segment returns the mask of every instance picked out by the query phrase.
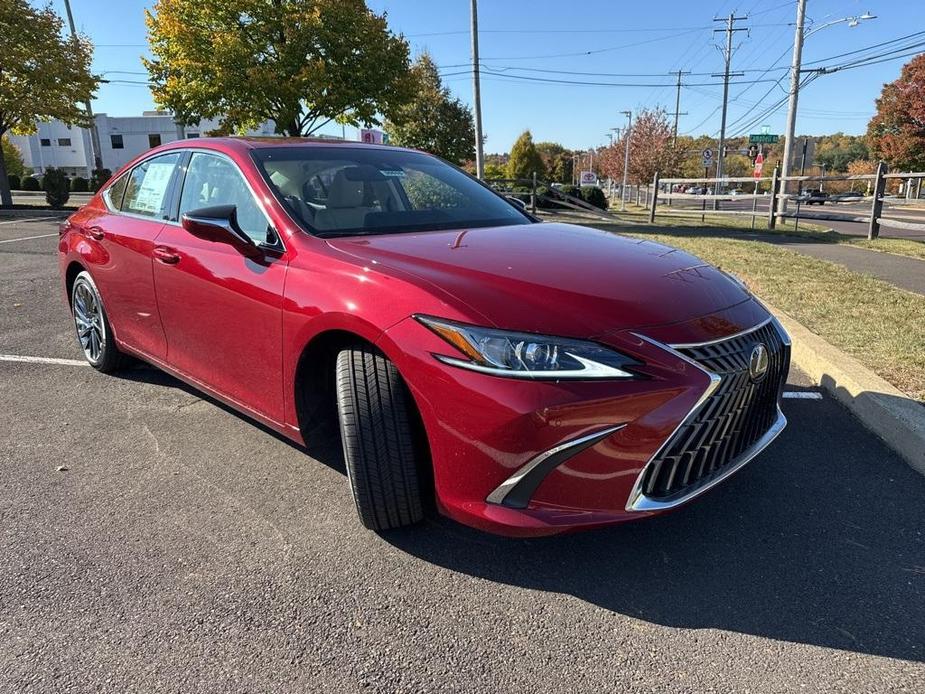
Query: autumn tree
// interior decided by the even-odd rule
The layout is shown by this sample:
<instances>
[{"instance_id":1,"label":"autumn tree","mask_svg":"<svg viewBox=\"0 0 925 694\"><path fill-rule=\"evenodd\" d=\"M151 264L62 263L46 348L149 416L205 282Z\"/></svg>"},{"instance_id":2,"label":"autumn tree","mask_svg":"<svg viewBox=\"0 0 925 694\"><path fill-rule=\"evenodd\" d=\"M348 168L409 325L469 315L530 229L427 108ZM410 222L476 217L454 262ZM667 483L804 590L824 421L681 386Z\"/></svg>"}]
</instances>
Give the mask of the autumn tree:
<instances>
[{"instance_id":1,"label":"autumn tree","mask_svg":"<svg viewBox=\"0 0 925 694\"><path fill-rule=\"evenodd\" d=\"M874 157L884 160L895 169L910 171L920 171L925 169L925 85L925 53L914 58L904 66L898 79L884 86L880 96L876 101L877 111L868 126L867 135L868 144Z\"/></svg>"},{"instance_id":2,"label":"autumn tree","mask_svg":"<svg viewBox=\"0 0 925 694\"><path fill-rule=\"evenodd\" d=\"M402 146L417 148L431 153L457 164L470 160L474 157L475 134L472 111L458 99L452 97L448 89L443 86L438 69L429 54L422 53L411 68L411 77L414 94L409 102L397 108L385 127L392 143Z\"/></svg>"},{"instance_id":3,"label":"autumn tree","mask_svg":"<svg viewBox=\"0 0 925 694\"><path fill-rule=\"evenodd\" d=\"M82 104L89 101L98 84L98 78L91 73L92 46L86 37L66 38L62 32L62 19L49 7L37 9L26 0L0 0L0 131L0 139L9 131L24 134L34 133L36 121L58 119L68 124L85 126L91 123ZM0 157L0 206L12 205L5 157Z\"/></svg>"},{"instance_id":4,"label":"autumn tree","mask_svg":"<svg viewBox=\"0 0 925 694\"><path fill-rule=\"evenodd\" d=\"M309 135L333 120L355 126L380 124L379 114L389 115L410 99L409 49L404 37L390 33L385 16L370 11L363 0L232 0L225 2L194 0L158 0L145 16L152 59L143 59L150 75L156 105L171 110L180 124L192 124L203 118L218 118L222 129L236 133L272 119L278 133L294 136Z\"/></svg>"},{"instance_id":5,"label":"autumn tree","mask_svg":"<svg viewBox=\"0 0 925 694\"><path fill-rule=\"evenodd\" d=\"M519 137L512 147L506 169L507 177L511 179L530 179L535 172L540 179L545 175L545 169L543 161L533 141L531 132L527 129Z\"/></svg>"},{"instance_id":6,"label":"autumn tree","mask_svg":"<svg viewBox=\"0 0 925 694\"><path fill-rule=\"evenodd\" d=\"M640 184L651 183L656 172L660 172L663 177L673 175L679 170L683 154L683 150L672 142L672 127L664 110L660 109L644 109L639 112L633 123L629 138L629 180L633 183ZM609 146L600 151L600 169L607 176L615 180L622 180L627 137L624 130L619 139Z\"/></svg>"},{"instance_id":7,"label":"autumn tree","mask_svg":"<svg viewBox=\"0 0 925 694\"><path fill-rule=\"evenodd\" d=\"M816 138L816 144L814 161L818 165L824 165L829 173L845 173L850 162L857 160L863 160L869 158L869 151L862 136L847 135L841 132Z\"/></svg>"},{"instance_id":8,"label":"autumn tree","mask_svg":"<svg viewBox=\"0 0 925 694\"><path fill-rule=\"evenodd\" d=\"M847 169L847 174L851 176L870 175L875 174L879 163L871 160L856 160L848 164ZM869 195L872 187L872 181L867 179L865 194ZM864 183L862 182L851 181L851 190L854 190L856 183Z\"/></svg>"},{"instance_id":9,"label":"autumn tree","mask_svg":"<svg viewBox=\"0 0 925 694\"><path fill-rule=\"evenodd\" d=\"M573 179L573 153L557 142L540 142L535 145L538 152L543 161L546 176L551 182L570 183Z\"/></svg>"},{"instance_id":10,"label":"autumn tree","mask_svg":"<svg viewBox=\"0 0 925 694\"><path fill-rule=\"evenodd\" d=\"M22 177L25 172L25 168L21 153L17 147L5 137L0 138L0 149L2 149L3 166L5 167L5 172L7 176L11 176Z\"/></svg>"}]
</instances>

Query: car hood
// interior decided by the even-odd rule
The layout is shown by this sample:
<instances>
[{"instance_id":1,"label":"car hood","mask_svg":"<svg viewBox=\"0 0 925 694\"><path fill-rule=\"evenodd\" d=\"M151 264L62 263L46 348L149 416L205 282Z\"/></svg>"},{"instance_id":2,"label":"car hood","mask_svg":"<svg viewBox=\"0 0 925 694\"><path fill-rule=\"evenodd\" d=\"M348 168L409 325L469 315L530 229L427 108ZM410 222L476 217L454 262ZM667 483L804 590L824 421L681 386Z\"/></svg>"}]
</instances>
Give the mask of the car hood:
<instances>
[{"instance_id":1,"label":"car hood","mask_svg":"<svg viewBox=\"0 0 925 694\"><path fill-rule=\"evenodd\" d=\"M617 330L686 321L719 311L749 299L748 292L717 269L687 253L652 241L629 238L600 230L567 224L544 223L527 225L349 237L329 239L327 243L341 252L413 275L443 289L496 326L501 328L567 336L592 337Z\"/></svg>"}]
</instances>

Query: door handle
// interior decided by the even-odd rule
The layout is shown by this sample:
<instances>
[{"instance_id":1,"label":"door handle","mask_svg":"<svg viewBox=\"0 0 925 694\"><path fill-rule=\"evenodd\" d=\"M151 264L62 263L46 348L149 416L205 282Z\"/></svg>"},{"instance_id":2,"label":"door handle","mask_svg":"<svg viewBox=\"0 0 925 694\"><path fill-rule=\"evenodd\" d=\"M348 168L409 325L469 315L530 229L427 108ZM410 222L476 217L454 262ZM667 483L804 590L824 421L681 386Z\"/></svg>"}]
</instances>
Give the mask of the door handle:
<instances>
[{"instance_id":1,"label":"door handle","mask_svg":"<svg viewBox=\"0 0 925 694\"><path fill-rule=\"evenodd\" d=\"M169 248L162 246L156 246L153 250L153 254L156 259L162 263L170 265L177 264L180 260L180 255L175 251Z\"/></svg>"},{"instance_id":2,"label":"door handle","mask_svg":"<svg viewBox=\"0 0 925 694\"><path fill-rule=\"evenodd\" d=\"M97 226L92 226L87 229L88 235L94 239L99 240L103 240L105 237L105 232L101 227Z\"/></svg>"}]
</instances>

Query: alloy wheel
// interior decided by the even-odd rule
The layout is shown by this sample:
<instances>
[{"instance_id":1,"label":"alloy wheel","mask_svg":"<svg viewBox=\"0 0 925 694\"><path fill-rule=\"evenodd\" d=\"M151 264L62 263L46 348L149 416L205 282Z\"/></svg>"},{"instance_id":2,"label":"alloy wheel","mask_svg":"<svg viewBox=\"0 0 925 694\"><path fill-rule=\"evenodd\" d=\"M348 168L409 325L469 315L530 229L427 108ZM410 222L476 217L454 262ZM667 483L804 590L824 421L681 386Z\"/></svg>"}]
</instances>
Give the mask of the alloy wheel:
<instances>
[{"instance_id":1,"label":"alloy wheel","mask_svg":"<svg viewBox=\"0 0 925 694\"><path fill-rule=\"evenodd\" d=\"M87 359L94 364L100 361L106 342L106 336L100 301L93 287L83 280L77 282L73 294L73 312L78 338Z\"/></svg>"}]
</instances>

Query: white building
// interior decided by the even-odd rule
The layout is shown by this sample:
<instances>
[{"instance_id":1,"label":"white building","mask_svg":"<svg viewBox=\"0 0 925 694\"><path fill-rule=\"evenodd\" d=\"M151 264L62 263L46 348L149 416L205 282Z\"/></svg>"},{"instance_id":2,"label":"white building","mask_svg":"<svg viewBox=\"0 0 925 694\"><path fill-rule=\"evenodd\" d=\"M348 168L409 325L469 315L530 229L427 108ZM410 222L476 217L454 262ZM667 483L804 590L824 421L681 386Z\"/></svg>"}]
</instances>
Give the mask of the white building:
<instances>
[{"instance_id":1,"label":"white building","mask_svg":"<svg viewBox=\"0 0 925 694\"><path fill-rule=\"evenodd\" d=\"M99 136L103 167L114 172L139 154L155 146L178 139L199 137L218 127L218 120L202 120L198 125L183 127L176 124L171 114L161 111L145 111L141 117L112 117L104 113L94 116ZM21 150L25 167L38 176L50 167L61 168L70 176L89 177L93 167L92 147L89 130L63 124L59 120L37 123L37 132L29 136L10 135L9 140ZM274 135L273 122L267 122L258 129L248 132L253 135Z\"/></svg>"}]
</instances>

